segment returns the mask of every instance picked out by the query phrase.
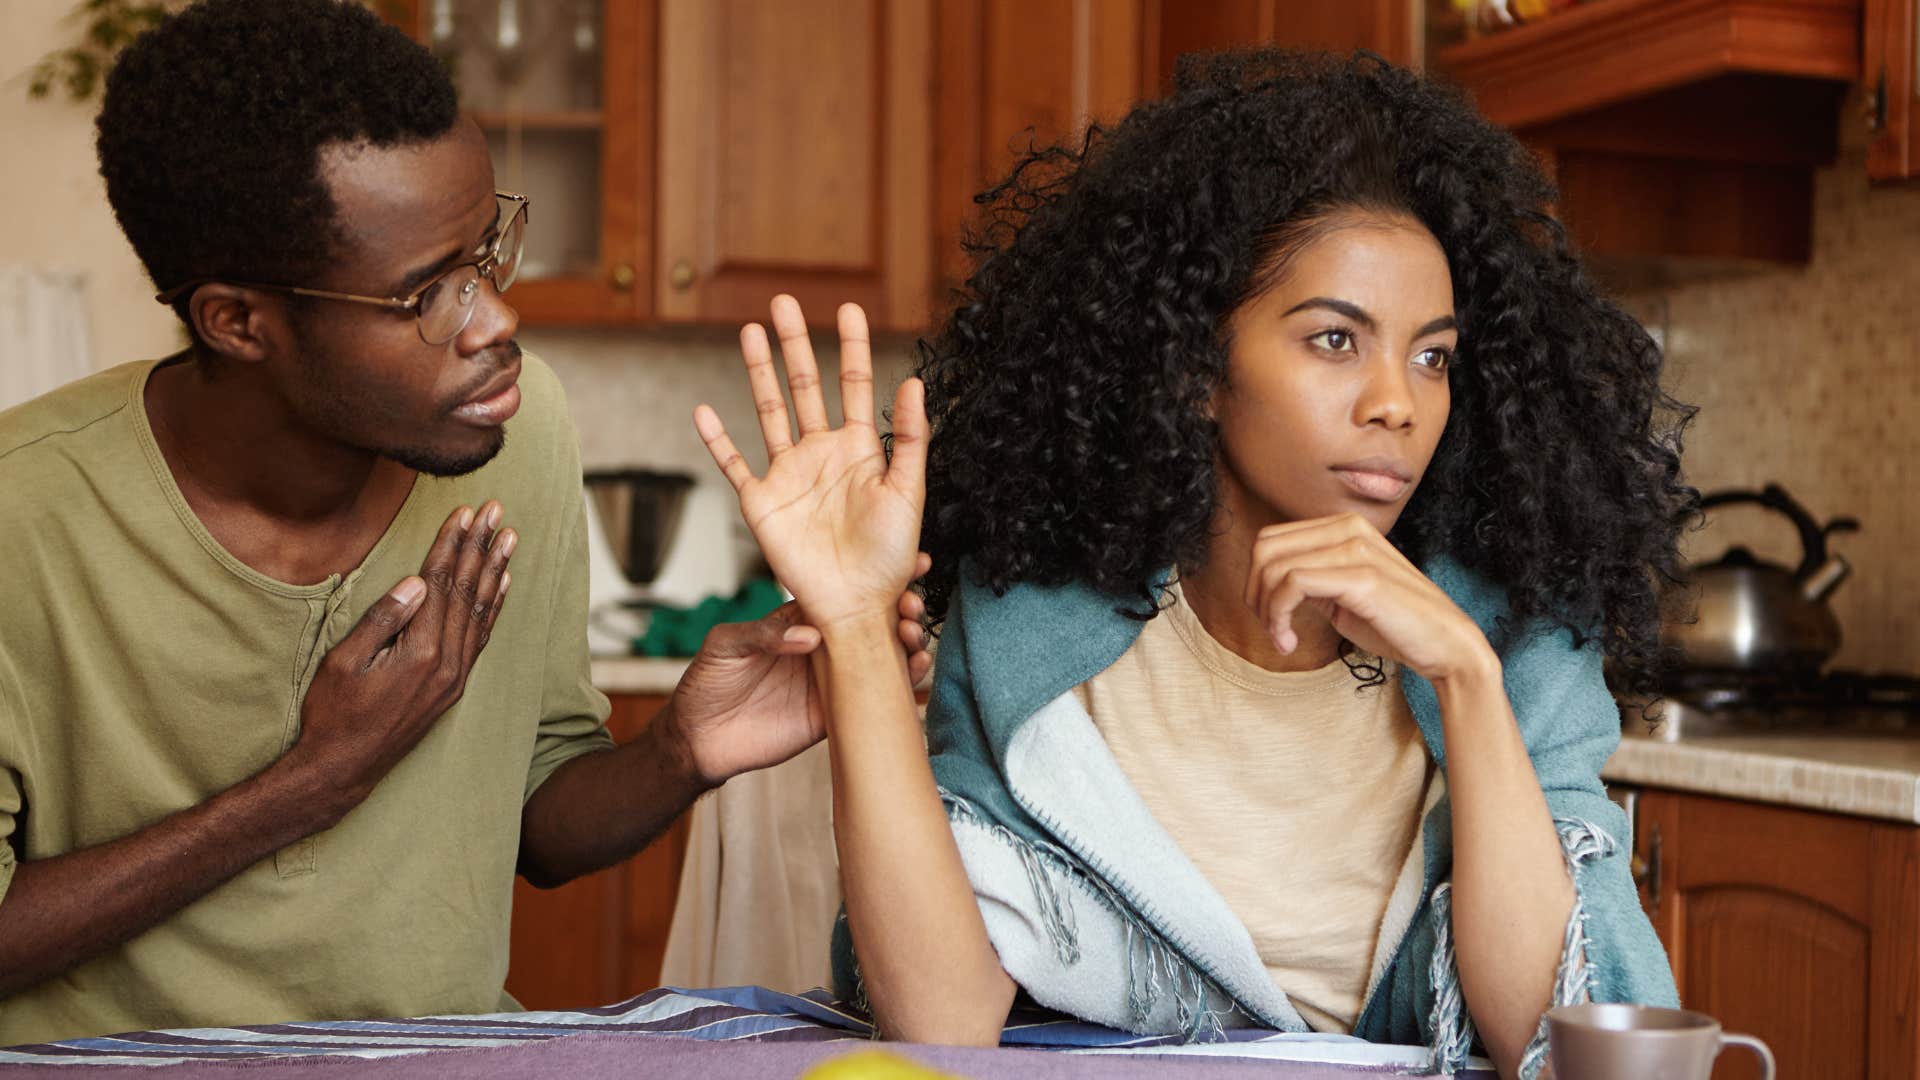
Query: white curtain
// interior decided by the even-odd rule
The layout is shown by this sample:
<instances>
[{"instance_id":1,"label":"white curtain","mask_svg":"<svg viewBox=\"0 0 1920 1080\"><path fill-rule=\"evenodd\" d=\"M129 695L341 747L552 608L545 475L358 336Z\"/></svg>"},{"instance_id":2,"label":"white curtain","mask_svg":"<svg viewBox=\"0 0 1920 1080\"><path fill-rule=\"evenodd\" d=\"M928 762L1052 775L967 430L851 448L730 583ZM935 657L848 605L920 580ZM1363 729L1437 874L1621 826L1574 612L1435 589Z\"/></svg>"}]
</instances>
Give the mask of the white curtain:
<instances>
[{"instance_id":1,"label":"white curtain","mask_svg":"<svg viewBox=\"0 0 1920 1080\"><path fill-rule=\"evenodd\" d=\"M0 410L10 408L93 372L88 326L85 277L81 273L52 271L16 264L0 264Z\"/></svg>"}]
</instances>

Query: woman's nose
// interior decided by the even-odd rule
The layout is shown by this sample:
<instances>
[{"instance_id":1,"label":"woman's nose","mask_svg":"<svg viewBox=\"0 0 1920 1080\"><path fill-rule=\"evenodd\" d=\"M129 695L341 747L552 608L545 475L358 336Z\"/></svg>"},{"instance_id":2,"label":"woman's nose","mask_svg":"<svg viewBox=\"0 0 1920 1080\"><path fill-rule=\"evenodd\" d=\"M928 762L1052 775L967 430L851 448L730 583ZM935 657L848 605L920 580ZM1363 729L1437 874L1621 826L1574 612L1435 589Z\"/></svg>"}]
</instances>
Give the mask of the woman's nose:
<instances>
[{"instance_id":1,"label":"woman's nose","mask_svg":"<svg viewBox=\"0 0 1920 1080\"><path fill-rule=\"evenodd\" d=\"M1379 425L1390 430L1397 430L1411 426L1415 419L1415 402L1409 374L1404 364L1385 361L1370 364L1367 377L1355 404L1354 422L1359 426Z\"/></svg>"}]
</instances>

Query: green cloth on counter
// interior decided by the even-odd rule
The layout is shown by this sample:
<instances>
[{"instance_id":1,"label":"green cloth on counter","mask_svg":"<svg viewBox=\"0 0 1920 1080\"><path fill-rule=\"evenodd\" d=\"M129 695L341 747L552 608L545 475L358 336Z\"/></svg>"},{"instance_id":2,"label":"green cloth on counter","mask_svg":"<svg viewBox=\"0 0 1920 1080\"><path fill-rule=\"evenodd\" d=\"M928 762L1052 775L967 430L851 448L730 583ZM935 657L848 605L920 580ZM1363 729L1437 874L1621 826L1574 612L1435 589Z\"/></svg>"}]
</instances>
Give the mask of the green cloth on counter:
<instances>
[{"instance_id":1,"label":"green cloth on counter","mask_svg":"<svg viewBox=\"0 0 1920 1080\"><path fill-rule=\"evenodd\" d=\"M773 579L749 578L732 597L711 596L691 608L658 607L652 610L645 633L633 641L635 655L651 657L690 657L696 654L709 631L719 624L757 620L771 613L786 601L785 593Z\"/></svg>"}]
</instances>

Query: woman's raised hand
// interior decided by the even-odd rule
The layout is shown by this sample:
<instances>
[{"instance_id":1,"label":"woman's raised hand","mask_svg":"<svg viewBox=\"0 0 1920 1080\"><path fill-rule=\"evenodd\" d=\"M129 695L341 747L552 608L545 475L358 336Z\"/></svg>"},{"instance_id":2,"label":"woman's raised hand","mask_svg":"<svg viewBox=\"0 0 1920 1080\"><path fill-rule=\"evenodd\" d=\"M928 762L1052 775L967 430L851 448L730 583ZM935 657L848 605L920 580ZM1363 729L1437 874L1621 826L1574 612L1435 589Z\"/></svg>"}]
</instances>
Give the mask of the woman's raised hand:
<instances>
[{"instance_id":1,"label":"woman's raised hand","mask_svg":"<svg viewBox=\"0 0 1920 1080\"><path fill-rule=\"evenodd\" d=\"M715 411L704 403L694 411L695 426L712 456L738 494L743 515L779 581L794 595L810 623L822 629L858 616L898 620L901 595L914 575L925 488L924 477L928 434L921 381L909 378L898 390L893 411L894 453L889 464L875 426L871 349L866 315L857 304L843 304L838 311L843 425L831 427L801 308L791 296L779 295L772 300L772 323L780 341L799 434L796 441L765 329L756 323L742 329L741 348L769 459L766 475L756 477L729 437Z\"/></svg>"}]
</instances>

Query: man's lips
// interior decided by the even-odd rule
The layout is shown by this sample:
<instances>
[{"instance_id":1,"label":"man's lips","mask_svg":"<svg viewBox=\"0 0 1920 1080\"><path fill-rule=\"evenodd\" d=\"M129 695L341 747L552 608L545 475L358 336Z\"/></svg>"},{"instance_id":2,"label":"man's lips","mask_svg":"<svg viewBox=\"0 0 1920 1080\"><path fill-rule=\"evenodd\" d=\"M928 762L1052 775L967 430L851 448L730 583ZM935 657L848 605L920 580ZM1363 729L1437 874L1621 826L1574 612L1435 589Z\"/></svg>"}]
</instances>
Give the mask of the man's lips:
<instances>
[{"instance_id":1,"label":"man's lips","mask_svg":"<svg viewBox=\"0 0 1920 1080\"><path fill-rule=\"evenodd\" d=\"M502 425L517 412L521 399L517 384L521 366L517 358L512 365L465 402L453 409L451 414L454 418L473 425L489 427Z\"/></svg>"}]
</instances>

